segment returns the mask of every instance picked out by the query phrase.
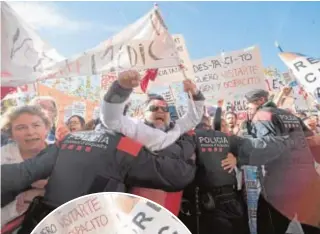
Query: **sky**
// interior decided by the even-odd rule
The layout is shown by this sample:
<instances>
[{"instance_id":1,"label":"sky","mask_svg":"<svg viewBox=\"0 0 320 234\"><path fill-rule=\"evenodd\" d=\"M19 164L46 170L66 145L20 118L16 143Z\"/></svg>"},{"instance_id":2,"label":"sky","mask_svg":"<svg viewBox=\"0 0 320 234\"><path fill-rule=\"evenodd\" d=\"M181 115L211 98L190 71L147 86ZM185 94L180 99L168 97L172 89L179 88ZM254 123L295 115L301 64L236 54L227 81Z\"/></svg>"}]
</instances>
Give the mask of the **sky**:
<instances>
[{"instance_id":1,"label":"sky","mask_svg":"<svg viewBox=\"0 0 320 234\"><path fill-rule=\"evenodd\" d=\"M286 67L277 55L278 50L273 43L277 40L284 50L290 52L296 52L320 58L320 2L157 2L170 33L183 34L192 60L218 55L222 50L230 51L257 45L261 50L264 67L273 66L285 72ZM97 45L123 29L128 25L147 13L153 6L154 2L62 2L8 2L12 7L29 23L37 30L41 37L65 57L80 53Z\"/></svg>"}]
</instances>

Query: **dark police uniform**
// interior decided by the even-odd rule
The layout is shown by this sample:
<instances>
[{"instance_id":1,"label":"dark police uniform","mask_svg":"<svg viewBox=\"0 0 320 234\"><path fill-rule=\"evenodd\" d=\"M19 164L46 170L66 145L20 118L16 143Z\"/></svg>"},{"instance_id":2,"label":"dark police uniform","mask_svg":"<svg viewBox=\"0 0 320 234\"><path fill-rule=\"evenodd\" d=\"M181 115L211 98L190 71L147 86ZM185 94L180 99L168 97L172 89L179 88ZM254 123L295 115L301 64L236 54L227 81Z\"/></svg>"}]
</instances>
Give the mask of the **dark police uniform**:
<instances>
[{"instance_id":1,"label":"dark police uniform","mask_svg":"<svg viewBox=\"0 0 320 234\"><path fill-rule=\"evenodd\" d=\"M221 167L221 161L225 159L228 153L232 151L229 137L224 133L216 131L212 131L196 130L196 137L197 147L196 151L197 159L197 167L196 182L199 187L199 195L201 211L200 226L200 234L213 233L236 233L248 233L248 223L246 223L245 215L242 203L237 190L237 182L235 172L229 173Z\"/></svg>"},{"instance_id":2,"label":"dark police uniform","mask_svg":"<svg viewBox=\"0 0 320 234\"><path fill-rule=\"evenodd\" d=\"M248 233L248 225L242 202L236 189L236 177L234 172L230 174L222 168L221 161L226 158L228 153L231 152L238 157L239 165L248 165L249 162L255 165L261 165L280 156L288 148L292 147L292 142L285 140L285 137L267 137L263 139L247 139L234 136L228 136L221 132L210 130L195 130L195 136L197 161L196 159L197 168L196 179L184 192L184 200L179 217L194 234L198 232L202 234L211 233L244 233ZM200 219L196 209L197 203L195 188L199 187L199 196L201 212ZM197 225L195 217L199 217L199 225ZM269 153L273 154L274 158L269 158Z\"/></svg>"},{"instance_id":3,"label":"dark police uniform","mask_svg":"<svg viewBox=\"0 0 320 234\"><path fill-rule=\"evenodd\" d=\"M259 196L257 216L259 234L272 234L285 233L291 220L297 212L299 221L306 223L315 222L309 219L314 211L312 207L316 207L320 208L316 201L319 201L320 193L319 185L320 185L319 177L316 173L314 166L314 160L307 143L305 137L309 133L306 127L299 118L284 110L278 108L272 102L268 102L261 106L253 117L251 124L252 128L251 133L253 137L259 138L267 136L276 136L289 135L290 139L294 142L295 147L286 150L277 160L271 161L265 165L266 174L263 179L262 186L263 196ZM266 91L260 90L255 90L245 95L250 103L261 97L267 97ZM318 229L302 224L305 234L312 233L320 233ZM299 207L299 200L305 200L304 208ZM308 210L307 214L300 212ZM313 213L314 217L317 214Z\"/></svg>"},{"instance_id":4,"label":"dark police uniform","mask_svg":"<svg viewBox=\"0 0 320 234\"><path fill-rule=\"evenodd\" d=\"M193 180L195 173L195 168L193 156L195 148L195 144L192 137L186 135L181 137L176 143L160 151L155 154L150 152L139 144L128 138L116 133L106 131L91 131L75 133L67 136L61 143L59 147L55 145L51 146L34 158L25 161L19 164L13 164L1 165L2 180L1 187L1 196L11 192L20 191L35 181L50 177L43 200L45 204L53 209L73 199L87 194L106 191L115 192L126 192L126 187L135 186L150 188L161 189L169 192L180 191ZM36 222L40 221L43 216Z\"/></svg>"}]
</instances>

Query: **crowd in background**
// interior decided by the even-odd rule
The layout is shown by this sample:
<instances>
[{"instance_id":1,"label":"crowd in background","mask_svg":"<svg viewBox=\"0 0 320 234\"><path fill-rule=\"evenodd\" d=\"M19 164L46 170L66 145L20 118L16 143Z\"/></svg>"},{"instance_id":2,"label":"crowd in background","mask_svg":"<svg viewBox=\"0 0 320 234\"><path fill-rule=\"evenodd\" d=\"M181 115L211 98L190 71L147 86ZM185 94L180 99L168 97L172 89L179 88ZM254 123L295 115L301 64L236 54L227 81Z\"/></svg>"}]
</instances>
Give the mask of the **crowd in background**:
<instances>
[{"instance_id":1,"label":"crowd in background","mask_svg":"<svg viewBox=\"0 0 320 234\"><path fill-rule=\"evenodd\" d=\"M93 119L86 122L84 118L78 115L71 116L66 122L64 126L56 127L57 119L57 115L59 108L52 97L35 97L28 105L13 108L7 111L2 118L1 129L1 164L18 163L35 156L49 145L60 140L69 133L91 130L95 129L100 123L100 119ZM250 122L250 118L238 122L237 113L231 111L227 112L222 110L223 102L218 102L214 119L205 114L201 122L198 127L206 129L212 129L219 130L230 135L248 136ZM2 225L4 225L13 219L18 217L26 211L33 198L37 196L43 196L47 180L41 180L32 184L29 189L18 194L12 194L17 198L13 201L1 208ZM315 134L320 134L320 125L319 116L302 112L300 113L294 113L297 117L301 118L307 127ZM320 176L320 168L317 164L317 170ZM239 188L243 188L241 180Z\"/></svg>"}]
</instances>

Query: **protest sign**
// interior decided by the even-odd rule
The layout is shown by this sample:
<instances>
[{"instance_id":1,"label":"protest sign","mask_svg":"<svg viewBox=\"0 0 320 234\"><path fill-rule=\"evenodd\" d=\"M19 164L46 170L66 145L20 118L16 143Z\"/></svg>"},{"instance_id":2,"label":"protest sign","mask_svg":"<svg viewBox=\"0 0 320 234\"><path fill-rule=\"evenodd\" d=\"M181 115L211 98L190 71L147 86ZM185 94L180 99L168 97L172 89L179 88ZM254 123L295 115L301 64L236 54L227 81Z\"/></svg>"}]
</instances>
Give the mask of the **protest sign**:
<instances>
[{"instance_id":1,"label":"protest sign","mask_svg":"<svg viewBox=\"0 0 320 234\"><path fill-rule=\"evenodd\" d=\"M73 200L61 206L50 214L38 224L31 234L52 233L67 233L71 234L88 233L96 234L101 233L112 233L116 234L125 233L132 234L161 233L171 233L190 234L190 231L171 213L157 204L144 198L124 193L100 193L84 196Z\"/></svg>"},{"instance_id":2,"label":"protest sign","mask_svg":"<svg viewBox=\"0 0 320 234\"><path fill-rule=\"evenodd\" d=\"M245 113L247 108L244 96L245 93L253 89L266 89L266 85L264 75L262 62L259 48L254 46L249 48L243 49L236 51L224 53L223 55L197 60L193 61L193 68L195 76L195 81L198 87L204 94L207 102L213 105L216 105L218 101L223 98L227 111L232 110L239 113Z\"/></svg>"},{"instance_id":3,"label":"protest sign","mask_svg":"<svg viewBox=\"0 0 320 234\"><path fill-rule=\"evenodd\" d=\"M148 89L150 89L156 86L162 86L167 85L167 86L173 83L180 82L181 82L185 79L183 73L182 69L184 69L185 74L187 78L193 79L194 75L191 61L183 35L179 34L176 34L172 36L175 43L176 48L180 60L180 64L184 67L178 66L173 66L165 68L160 68L158 72L157 76L155 80L149 83Z\"/></svg>"},{"instance_id":4,"label":"protest sign","mask_svg":"<svg viewBox=\"0 0 320 234\"><path fill-rule=\"evenodd\" d=\"M75 101L72 104L72 115L78 115L84 118L86 117L86 104L85 102ZM91 117L93 115L93 111L92 113Z\"/></svg>"},{"instance_id":5,"label":"protest sign","mask_svg":"<svg viewBox=\"0 0 320 234\"><path fill-rule=\"evenodd\" d=\"M297 83L295 82L296 80L294 76L291 71L289 71L287 72L282 73L282 77L283 83L286 85L290 85L288 86L292 87Z\"/></svg>"},{"instance_id":6,"label":"protest sign","mask_svg":"<svg viewBox=\"0 0 320 234\"><path fill-rule=\"evenodd\" d=\"M132 24L127 27L119 33L108 40L102 42L97 46L71 58L63 60L55 59L47 50L43 49L43 43L39 37L32 30L28 30L23 21L14 13L10 7L6 4L3 11L2 9L4 29L2 29L2 37L4 40L2 44L2 49L6 51L6 57L7 62L3 67L5 72L9 74L9 78L6 78L5 85L15 86L33 82L44 79L94 75L116 70L120 70L132 68L142 69L151 68L169 67L178 65L180 62L176 51L174 42L166 27L158 9L156 7ZM27 58L23 55L27 50L32 52ZM21 64L27 61L27 68ZM8 38L14 38L13 43ZM19 64L18 68L15 64Z\"/></svg>"},{"instance_id":7,"label":"protest sign","mask_svg":"<svg viewBox=\"0 0 320 234\"><path fill-rule=\"evenodd\" d=\"M59 110L58 115L59 124L63 124L73 115L79 115L83 117L86 121L90 121L92 119L96 119L99 117L100 109L100 100L97 101L88 99L87 97L76 96L72 94L78 94L78 92L74 93L66 93L57 89L40 84L38 84L38 96L50 96L54 98L57 104ZM130 106L129 110L127 114L131 116L138 116L137 111L141 116L140 108L143 102L146 100L147 96L144 94L133 93L130 97ZM87 90L82 89L84 93ZM105 91L102 92L105 93Z\"/></svg>"},{"instance_id":8,"label":"protest sign","mask_svg":"<svg viewBox=\"0 0 320 234\"><path fill-rule=\"evenodd\" d=\"M281 91L282 88L285 87L285 83L283 81L282 75L278 69L271 67L264 69L265 81L267 86L267 92L268 90L270 94L274 94Z\"/></svg>"},{"instance_id":9,"label":"protest sign","mask_svg":"<svg viewBox=\"0 0 320 234\"><path fill-rule=\"evenodd\" d=\"M1 2L1 80L2 86L20 86L28 83L32 83L36 81L36 78L40 76L42 71L60 61L64 59L56 50L43 41L37 33L5 2Z\"/></svg>"},{"instance_id":10,"label":"protest sign","mask_svg":"<svg viewBox=\"0 0 320 234\"><path fill-rule=\"evenodd\" d=\"M132 94L131 95L129 100L130 106L130 107L128 110L127 115L134 117L138 117L138 118L142 117L143 109L143 104L147 99L147 95L144 94L134 93Z\"/></svg>"},{"instance_id":11,"label":"protest sign","mask_svg":"<svg viewBox=\"0 0 320 234\"><path fill-rule=\"evenodd\" d=\"M320 59L312 58L312 57L296 53L280 53L279 55L281 59L291 70L300 84L304 87L306 91L313 95L313 96L318 103L320 103Z\"/></svg>"},{"instance_id":12,"label":"protest sign","mask_svg":"<svg viewBox=\"0 0 320 234\"><path fill-rule=\"evenodd\" d=\"M292 88L293 90L294 105L296 112L304 112L308 114L317 114L318 111L316 107L315 108L315 103L314 99L311 95L305 96L301 92L301 86L299 85L297 85Z\"/></svg>"}]
</instances>

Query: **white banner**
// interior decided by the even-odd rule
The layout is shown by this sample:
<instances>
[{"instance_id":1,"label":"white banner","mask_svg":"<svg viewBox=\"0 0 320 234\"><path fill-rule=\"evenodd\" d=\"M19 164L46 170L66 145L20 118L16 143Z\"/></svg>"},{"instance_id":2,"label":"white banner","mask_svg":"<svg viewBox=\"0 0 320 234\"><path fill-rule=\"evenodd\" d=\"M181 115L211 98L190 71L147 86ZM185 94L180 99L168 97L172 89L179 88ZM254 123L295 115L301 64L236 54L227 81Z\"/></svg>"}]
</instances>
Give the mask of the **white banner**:
<instances>
[{"instance_id":1,"label":"white banner","mask_svg":"<svg viewBox=\"0 0 320 234\"><path fill-rule=\"evenodd\" d=\"M216 105L219 100L223 99L227 109L234 108L234 111L238 112L242 112L246 110L246 102L244 98L245 93L253 89L266 89L265 79L260 51L258 47L252 47L231 52L227 52L222 55L193 61L193 66L195 78L198 88L202 91L206 98L209 104Z\"/></svg>"},{"instance_id":2,"label":"white banner","mask_svg":"<svg viewBox=\"0 0 320 234\"><path fill-rule=\"evenodd\" d=\"M300 84L304 86L305 90L310 93L314 96L318 103L320 103L320 59L318 59L299 54L293 53L280 53L279 55L283 62L290 68Z\"/></svg>"},{"instance_id":3,"label":"white banner","mask_svg":"<svg viewBox=\"0 0 320 234\"><path fill-rule=\"evenodd\" d=\"M152 87L159 86L169 85L175 82L182 82L184 79L183 73L180 67L178 66L173 66L175 67L171 67L163 68L159 69L158 74L155 80L149 83L148 89L151 89ZM192 64L183 35L179 34L176 34L172 36L174 40L177 52L180 59L180 64L183 65L185 72L187 78L193 79L194 76Z\"/></svg>"},{"instance_id":4,"label":"white banner","mask_svg":"<svg viewBox=\"0 0 320 234\"><path fill-rule=\"evenodd\" d=\"M53 65L57 62L64 59L56 50L43 41L35 31L22 19L16 13L7 3L2 1L1 4L1 86L19 86L34 82L44 69Z\"/></svg>"},{"instance_id":5,"label":"white banner","mask_svg":"<svg viewBox=\"0 0 320 234\"><path fill-rule=\"evenodd\" d=\"M37 80L52 78L59 78L100 74L114 70L123 70L131 68L139 69L169 67L178 65L180 63L175 46L174 41L168 32L163 20L157 8L153 9L144 16L113 37L101 43L96 47L88 50L81 54L54 64L45 63L44 57L53 57L43 47L43 43L35 33L26 29L25 23L14 13L8 5L4 5L6 6L2 12L2 24L4 25L1 31L4 39L2 43L2 50L6 52L6 56L7 64L5 64L3 72L10 73L10 78L6 78L4 85L9 86L20 85L33 82ZM22 69L25 61L28 61L28 69ZM33 51L27 57L24 55L27 51ZM16 41L17 36L19 44L11 42L11 40ZM12 51L16 53L12 58ZM21 66L14 66L17 64Z\"/></svg>"}]
</instances>

